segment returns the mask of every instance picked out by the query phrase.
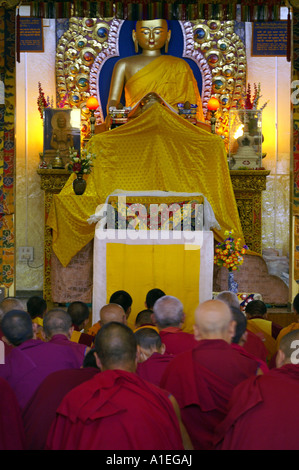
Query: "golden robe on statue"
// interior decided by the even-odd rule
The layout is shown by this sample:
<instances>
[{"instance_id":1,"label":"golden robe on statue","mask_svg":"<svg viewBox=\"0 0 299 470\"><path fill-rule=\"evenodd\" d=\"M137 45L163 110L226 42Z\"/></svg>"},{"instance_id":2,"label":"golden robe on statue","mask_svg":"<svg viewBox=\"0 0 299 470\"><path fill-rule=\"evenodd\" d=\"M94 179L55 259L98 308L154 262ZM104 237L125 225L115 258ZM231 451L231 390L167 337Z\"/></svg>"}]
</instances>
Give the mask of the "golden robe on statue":
<instances>
[{"instance_id":1,"label":"golden robe on statue","mask_svg":"<svg viewBox=\"0 0 299 470\"><path fill-rule=\"evenodd\" d=\"M88 224L87 219L94 214L98 205L105 202L106 198L116 190L131 191L161 191L195 193L202 193L211 205L221 230L213 229L216 240L225 240L224 231L233 229L236 235L244 241L236 203L230 177L225 149L222 139L218 136L191 124L161 104L156 103L143 113L122 126L92 137L88 147L96 156L92 173L87 177L87 188L83 196L74 196L72 184L75 175L71 175L61 193L53 196L53 202L47 223L53 230L53 251L65 267L74 255L94 238L95 224Z\"/></svg>"},{"instance_id":2,"label":"golden robe on statue","mask_svg":"<svg viewBox=\"0 0 299 470\"><path fill-rule=\"evenodd\" d=\"M125 96L126 106L130 107L134 107L149 91L154 92L161 96L166 102L177 111L177 103L184 103L188 100L190 104L197 104L197 112L196 116L198 121L204 121L201 99L196 80L190 67L186 61L173 56L161 55L133 75L127 82L125 86Z\"/></svg>"}]
</instances>

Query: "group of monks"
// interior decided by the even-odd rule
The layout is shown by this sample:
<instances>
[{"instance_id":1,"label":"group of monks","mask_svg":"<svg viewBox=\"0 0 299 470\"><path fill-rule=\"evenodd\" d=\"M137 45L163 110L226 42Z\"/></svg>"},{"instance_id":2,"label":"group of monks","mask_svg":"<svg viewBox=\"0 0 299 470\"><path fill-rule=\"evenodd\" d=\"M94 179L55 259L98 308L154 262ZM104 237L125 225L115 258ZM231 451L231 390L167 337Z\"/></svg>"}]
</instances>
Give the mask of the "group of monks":
<instances>
[{"instance_id":1,"label":"group of monks","mask_svg":"<svg viewBox=\"0 0 299 470\"><path fill-rule=\"evenodd\" d=\"M73 302L65 307L47 308L47 303L39 297L31 297L25 305L17 298L6 298L0 305L0 331L5 359L0 362L0 450L153 450L185 451L198 450L299 450L296 426L299 415L296 392L299 385L299 322L284 328L268 320L266 305L260 300L252 300L242 312L237 295L227 292L220 293L217 298L200 303L194 313L194 334L184 332L184 306L178 298L154 287L146 296L144 309L136 316L134 328L129 328L127 324L133 301L131 295L124 291L117 291L111 297L108 304L102 307L99 321L88 329L89 307L83 302ZM299 295L293 300L294 313L299 305ZM270 336L276 345L275 351L269 348Z\"/></svg>"}]
</instances>

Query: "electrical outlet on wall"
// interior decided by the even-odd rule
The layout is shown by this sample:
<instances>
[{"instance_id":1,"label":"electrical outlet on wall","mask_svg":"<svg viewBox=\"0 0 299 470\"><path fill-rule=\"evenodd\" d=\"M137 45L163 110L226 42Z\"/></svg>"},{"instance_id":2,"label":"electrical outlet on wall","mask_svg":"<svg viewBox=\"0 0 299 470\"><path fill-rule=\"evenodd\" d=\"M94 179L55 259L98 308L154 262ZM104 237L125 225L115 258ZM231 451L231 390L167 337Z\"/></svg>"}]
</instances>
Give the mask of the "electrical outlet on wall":
<instances>
[{"instance_id":1,"label":"electrical outlet on wall","mask_svg":"<svg viewBox=\"0 0 299 470\"><path fill-rule=\"evenodd\" d=\"M19 261L25 262L29 261L33 261L33 247L19 247Z\"/></svg>"}]
</instances>

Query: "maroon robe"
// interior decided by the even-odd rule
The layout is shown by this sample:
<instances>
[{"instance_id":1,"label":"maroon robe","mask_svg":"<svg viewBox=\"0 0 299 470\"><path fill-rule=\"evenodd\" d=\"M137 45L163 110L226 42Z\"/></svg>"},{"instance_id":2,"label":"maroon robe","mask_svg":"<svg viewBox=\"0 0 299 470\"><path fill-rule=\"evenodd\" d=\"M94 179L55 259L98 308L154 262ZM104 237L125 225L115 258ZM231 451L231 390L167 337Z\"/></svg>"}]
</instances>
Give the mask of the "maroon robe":
<instances>
[{"instance_id":1,"label":"maroon robe","mask_svg":"<svg viewBox=\"0 0 299 470\"><path fill-rule=\"evenodd\" d=\"M47 441L46 450L183 450L182 440L178 420L173 407L165 391L143 380L134 373L117 370L108 370L97 374L91 379L83 383L68 393L59 406L56 418L51 427Z\"/></svg>"},{"instance_id":2,"label":"maroon robe","mask_svg":"<svg viewBox=\"0 0 299 470\"><path fill-rule=\"evenodd\" d=\"M258 362L250 358L241 355L223 340L199 340L196 348L176 356L167 367L161 381L161 387L173 394L177 401L181 410L182 419L193 444L195 450L209 450L213 448L212 440L215 427L224 419L227 411L227 404L236 385L247 378L256 374L258 367Z\"/></svg>"},{"instance_id":3,"label":"maroon robe","mask_svg":"<svg viewBox=\"0 0 299 470\"><path fill-rule=\"evenodd\" d=\"M0 377L0 450L24 450L25 437L20 408L15 395L11 387L6 380Z\"/></svg>"},{"instance_id":4,"label":"maroon robe","mask_svg":"<svg viewBox=\"0 0 299 470\"><path fill-rule=\"evenodd\" d=\"M56 410L65 395L72 389L83 382L91 378L101 370L91 367L90 368L70 369L60 370L52 373L47 377L43 381L27 404L22 414L26 437L26 450L43 450L45 446L48 433L52 423L56 415Z\"/></svg>"},{"instance_id":5,"label":"maroon robe","mask_svg":"<svg viewBox=\"0 0 299 470\"><path fill-rule=\"evenodd\" d=\"M273 369L269 373L246 380L235 389L229 405L229 411L224 421L219 425L214 442L217 449L228 450L299 450L298 428L299 414L298 398L299 394L299 365L288 364L278 369Z\"/></svg>"},{"instance_id":6,"label":"maroon robe","mask_svg":"<svg viewBox=\"0 0 299 470\"><path fill-rule=\"evenodd\" d=\"M26 341L13 349L6 359L5 364L0 366L0 376L7 380L13 389L15 394L22 410L45 377L57 370L73 368L80 368L81 363L77 356L72 349L62 345L46 342L36 339L32 339Z\"/></svg>"},{"instance_id":7,"label":"maroon robe","mask_svg":"<svg viewBox=\"0 0 299 470\"><path fill-rule=\"evenodd\" d=\"M71 341L63 334L55 334L49 341L49 343L57 344L62 345L69 347L73 350L74 354L78 356L78 361L80 361L80 365L83 365L84 358L86 353L87 346L83 344L76 343L72 341Z\"/></svg>"},{"instance_id":8,"label":"maroon robe","mask_svg":"<svg viewBox=\"0 0 299 470\"><path fill-rule=\"evenodd\" d=\"M169 327L164 329L159 332L163 344L165 344L167 353L176 355L187 350L192 349L197 346L197 342L195 339L193 334L186 332L182 331L179 327Z\"/></svg>"},{"instance_id":9,"label":"maroon robe","mask_svg":"<svg viewBox=\"0 0 299 470\"><path fill-rule=\"evenodd\" d=\"M266 362L258 358L244 349L245 348L237 344L233 343L232 345L231 343L231 347L237 351L241 354L254 360L258 362L259 367L264 374L268 372L269 372L269 368Z\"/></svg>"},{"instance_id":10,"label":"maroon robe","mask_svg":"<svg viewBox=\"0 0 299 470\"><path fill-rule=\"evenodd\" d=\"M165 369L169 363L175 356L171 354L166 353L162 354L155 352L144 362L138 363L136 372L138 376L160 387L160 382Z\"/></svg>"},{"instance_id":11,"label":"maroon robe","mask_svg":"<svg viewBox=\"0 0 299 470\"><path fill-rule=\"evenodd\" d=\"M257 357L261 359L265 362L267 361L268 352L263 342L260 337L259 337L254 333L248 330L247 331L247 339L243 347L247 351Z\"/></svg>"}]
</instances>

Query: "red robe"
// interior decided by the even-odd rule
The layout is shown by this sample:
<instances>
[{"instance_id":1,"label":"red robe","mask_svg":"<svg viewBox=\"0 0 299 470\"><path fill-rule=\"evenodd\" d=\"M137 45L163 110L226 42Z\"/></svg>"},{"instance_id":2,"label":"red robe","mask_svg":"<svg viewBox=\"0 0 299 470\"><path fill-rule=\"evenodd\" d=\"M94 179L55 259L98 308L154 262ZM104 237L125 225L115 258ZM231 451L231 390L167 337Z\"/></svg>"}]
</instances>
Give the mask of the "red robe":
<instances>
[{"instance_id":1,"label":"red robe","mask_svg":"<svg viewBox=\"0 0 299 470\"><path fill-rule=\"evenodd\" d=\"M43 450L45 446L48 433L52 423L56 415L56 410L65 395L76 386L91 378L96 374L100 372L97 368L81 368L79 369L67 369L54 372L45 378L23 411L22 415L26 437L26 450Z\"/></svg>"},{"instance_id":2,"label":"red robe","mask_svg":"<svg viewBox=\"0 0 299 470\"><path fill-rule=\"evenodd\" d=\"M175 357L167 367L161 381L161 387L173 394L180 406L182 418L191 439L195 450L209 450L213 448L212 444L214 429L226 416L228 402L235 386L247 378L256 374L258 367L258 362L250 358L243 356L231 348L231 346L223 340L201 340L193 351L187 351Z\"/></svg>"},{"instance_id":3,"label":"red robe","mask_svg":"<svg viewBox=\"0 0 299 470\"><path fill-rule=\"evenodd\" d=\"M165 344L167 353L176 355L187 350L192 349L197 346L197 342L195 339L193 334L186 332L182 331L179 327L169 327L159 331L162 342Z\"/></svg>"},{"instance_id":4,"label":"red robe","mask_svg":"<svg viewBox=\"0 0 299 470\"><path fill-rule=\"evenodd\" d=\"M251 378L236 387L230 402L228 415L218 428L215 440L215 445L218 449L229 450L299 450L298 428L299 414L298 398L299 394L299 365L288 364L278 369L274 369L265 375Z\"/></svg>"},{"instance_id":5,"label":"red robe","mask_svg":"<svg viewBox=\"0 0 299 470\"><path fill-rule=\"evenodd\" d=\"M0 376L9 382L15 393L21 409L23 409L36 390L43 380L52 372L63 369L80 368L82 363L78 358L73 349L63 345L46 342L36 339L31 339L24 342L20 345L14 348L5 359L5 364L0 364Z\"/></svg>"},{"instance_id":6,"label":"red robe","mask_svg":"<svg viewBox=\"0 0 299 470\"><path fill-rule=\"evenodd\" d=\"M267 357L268 353L266 348L261 338L254 333L248 330L247 331L247 340L243 347L247 351L265 362L267 361Z\"/></svg>"},{"instance_id":7,"label":"red robe","mask_svg":"<svg viewBox=\"0 0 299 470\"><path fill-rule=\"evenodd\" d=\"M46 450L184 450L178 421L173 407L165 391L141 379L134 373L117 370L107 370L98 374L90 380L85 382L74 389L67 394L58 408L56 418L51 427L48 437Z\"/></svg>"},{"instance_id":8,"label":"red robe","mask_svg":"<svg viewBox=\"0 0 299 470\"><path fill-rule=\"evenodd\" d=\"M160 387L160 382L165 369L169 363L175 356L171 354L166 353L162 354L155 352L144 362L138 363L136 372L138 376Z\"/></svg>"},{"instance_id":9,"label":"red robe","mask_svg":"<svg viewBox=\"0 0 299 470\"><path fill-rule=\"evenodd\" d=\"M0 377L0 450L24 450L25 437L20 408L14 393L7 381Z\"/></svg>"},{"instance_id":10,"label":"red robe","mask_svg":"<svg viewBox=\"0 0 299 470\"><path fill-rule=\"evenodd\" d=\"M269 372L269 368L266 362L258 358L244 349L245 348L237 344L233 343L232 345L231 343L231 347L237 351L241 354L254 360L258 362L259 367L264 374L268 372Z\"/></svg>"}]
</instances>

